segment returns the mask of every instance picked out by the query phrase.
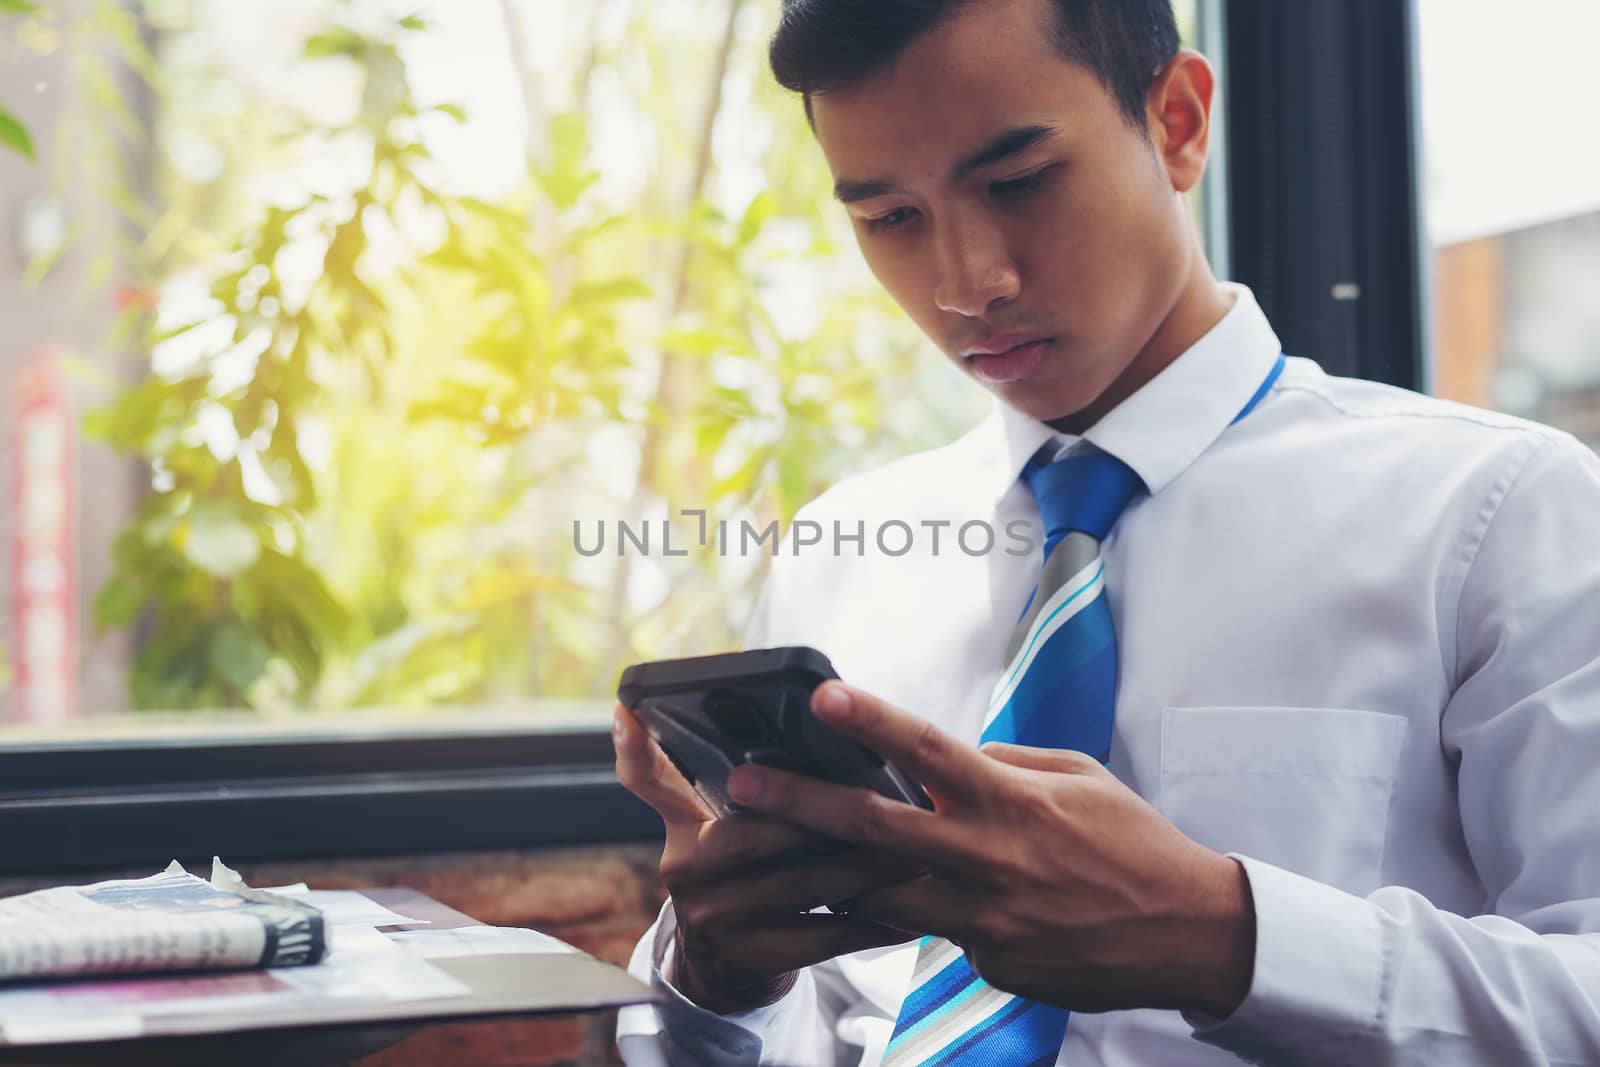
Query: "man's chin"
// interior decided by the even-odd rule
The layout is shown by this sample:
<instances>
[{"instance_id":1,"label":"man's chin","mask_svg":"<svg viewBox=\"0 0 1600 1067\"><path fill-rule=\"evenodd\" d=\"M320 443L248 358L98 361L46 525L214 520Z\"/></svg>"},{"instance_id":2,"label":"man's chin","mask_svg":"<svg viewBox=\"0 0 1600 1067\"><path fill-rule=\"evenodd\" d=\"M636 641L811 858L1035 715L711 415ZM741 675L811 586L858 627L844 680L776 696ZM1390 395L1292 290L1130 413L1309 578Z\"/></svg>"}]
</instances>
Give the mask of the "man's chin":
<instances>
[{"instance_id":1,"label":"man's chin","mask_svg":"<svg viewBox=\"0 0 1600 1067\"><path fill-rule=\"evenodd\" d=\"M990 388L1000 401L1022 414L1060 429L1075 425L1088 413L1096 398L1082 396L1073 391L1051 388L1040 382L1019 382ZM1063 432L1081 432L1081 430L1066 430Z\"/></svg>"}]
</instances>

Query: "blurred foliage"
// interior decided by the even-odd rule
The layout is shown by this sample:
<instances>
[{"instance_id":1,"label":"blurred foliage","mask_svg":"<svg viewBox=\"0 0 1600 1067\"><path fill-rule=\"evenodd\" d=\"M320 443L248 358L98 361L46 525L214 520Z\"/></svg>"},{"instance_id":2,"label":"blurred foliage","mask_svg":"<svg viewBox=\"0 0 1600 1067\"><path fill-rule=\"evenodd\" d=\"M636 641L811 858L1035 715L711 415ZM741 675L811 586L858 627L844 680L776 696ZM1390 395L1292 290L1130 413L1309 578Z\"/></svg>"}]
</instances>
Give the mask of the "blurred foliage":
<instances>
[{"instance_id":1,"label":"blurred foliage","mask_svg":"<svg viewBox=\"0 0 1600 1067\"><path fill-rule=\"evenodd\" d=\"M20 154L30 159L34 158L35 151L31 136L28 130L17 117L0 104L0 146ZM38 9L33 0L0 0L0 14L18 16L36 15Z\"/></svg>"},{"instance_id":2,"label":"blurred foliage","mask_svg":"<svg viewBox=\"0 0 1600 1067\"><path fill-rule=\"evenodd\" d=\"M0 103L0 146L29 158L34 158L34 148L29 130ZM0 0L0 14L27 15L36 13L36 6L29 0ZM0 695L4 695L11 684L11 671L6 647L0 643Z\"/></svg>"},{"instance_id":3,"label":"blurred foliage","mask_svg":"<svg viewBox=\"0 0 1600 1067\"><path fill-rule=\"evenodd\" d=\"M97 625L140 635L129 687L136 707L300 709L502 703L536 697L606 697L623 663L638 657L710 651L736 645L761 564L697 551L684 558L580 557L572 524L667 518L681 508L706 508L714 519L780 521L844 472L948 436L975 408L928 387L929 355L875 287L841 280L853 251L799 108L760 68L772 12L740 0L688 0L698 17L670 20L644 0L607 0L627 23L623 34L589 39L567 76L571 108L531 114L527 177L493 201L462 194L443 178L425 131L471 119L459 105L420 102L409 65L409 41L432 32L426 13L375 19L368 4L330 2L330 22L306 37L300 70L334 63L360 80L359 106L336 122L243 88L221 65L181 61L197 27L198 0L148 0L132 33L114 10L93 52L152 93L161 154L154 196L130 179L114 197L138 238L119 268L132 278L116 342L135 354L133 370L104 373L111 399L85 421L89 435L148 464L150 491L115 547L115 572L94 603ZM604 196L590 87L605 74L658 137L633 201ZM732 91L767 124L759 193L738 204L715 194L717 105ZM125 107L97 98L94 125L125 140ZM812 279L803 329L784 319L797 277ZM172 145L202 145L209 167L182 166ZM339 178L304 176L337 159Z\"/></svg>"}]
</instances>

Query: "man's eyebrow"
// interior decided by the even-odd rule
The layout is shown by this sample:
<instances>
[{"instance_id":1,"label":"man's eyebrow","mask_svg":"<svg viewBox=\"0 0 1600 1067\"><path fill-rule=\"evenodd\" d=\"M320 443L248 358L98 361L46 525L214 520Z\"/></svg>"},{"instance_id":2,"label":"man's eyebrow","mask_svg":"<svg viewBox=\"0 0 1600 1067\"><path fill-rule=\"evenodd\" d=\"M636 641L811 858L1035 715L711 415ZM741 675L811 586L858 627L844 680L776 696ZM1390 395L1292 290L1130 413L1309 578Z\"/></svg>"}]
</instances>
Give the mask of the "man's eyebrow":
<instances>
[{"instance_id":1,"label":"man's eyebrow","mask_svg":"<svg viewBox=\"0 0 1600 1067\"><path fill-rule=\"evenodd\" d=\"M1007 130L992 140L986 145L961 161L951 171L950 180L957 183L974 171L1017 155L1057 132L1056 127L1036 124Z\"/></svg>"},{"instance_id":2,"label":"man's eyebrow","mask_svg":"<svg viewBox=\"0 0 1600 1067\"><path fill-rule=\"evenodd\" d=\"M887 180L873 180L861 181L841 180L836 183L834 192L837 199L846 204L892 194L899 189L898 183Z\"/></svg>"},{"instance_id":3,"label":"man's eyebrow","mask_svg":"<svg viewBox=\"0 0 1600 1067\"><path fill-rule=\"evenodd\" d=\"M1003 132L981 148L956 164L951 170L950 182L958 182L975 171L1019 154L1058 131L1056 127L1036 124L1016 128ZM841 180L836 183L834 193L839 201L847 204L893 194L900 190L898 183L885 179L868 180Z\"/></svg>"}]
</instances>

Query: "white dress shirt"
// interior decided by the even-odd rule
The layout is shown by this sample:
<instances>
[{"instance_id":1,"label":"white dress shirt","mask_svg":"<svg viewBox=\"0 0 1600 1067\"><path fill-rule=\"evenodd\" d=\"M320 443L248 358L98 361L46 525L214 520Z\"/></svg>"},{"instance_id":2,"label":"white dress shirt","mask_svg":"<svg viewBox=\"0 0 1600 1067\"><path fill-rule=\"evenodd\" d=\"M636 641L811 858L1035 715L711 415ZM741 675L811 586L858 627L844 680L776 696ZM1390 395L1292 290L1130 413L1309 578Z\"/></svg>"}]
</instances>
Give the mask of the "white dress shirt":
<instances>
[{"instance_id":1,"label":"white dress shirt","mask_svg":"<svg viewBox=\"0 0 1600 1067\"><path fill-rule=\"evenodd\" d=\"M1155 1009L1072 1015L1058 1062L1073 1067L1204 1064L1359 1065L1600 1064L1600 562L1600 460L1569 436L1549 428L1367 382L1326 376L1315 363L1294 358L1253 413L1230 425L1277 359L1280 343L1247 290L1230 286L1235 305L1216 328L1084 436L1133 467L1151 492L1130 505L1102 546L1121 666L1111 770L1193 839L1242 861L1253 896L1258 935L1253 980L1244 1004L1222 1021ZM778 557L748 638L750 646L808 644L824 650L844 679L975 743L1010 633L1037 576L1039 557L1007 554L1003 531L1018 520L1042 543L1038 510L1017 475L1031 454L1060 433L1002 406L959 441L842 482L801 512L830 533L823 545ZM863 953L809 968L780 1003L731 1019L701 1011L660 982L673 922L670 905L636 951L632 970L668 993L663 1006L629 1009L618 1031L629 1064L875 1066L908 983L915 945ZM954 531L976 519L1003 533L996 551L972 556L954 544ZM873 531L896 519L920 532L911 553L881 553ZM830 544L835 521L848 536L866 522L865 551ZM920 523L948 520L936 554Z\"/></svg>"}]
</instances>

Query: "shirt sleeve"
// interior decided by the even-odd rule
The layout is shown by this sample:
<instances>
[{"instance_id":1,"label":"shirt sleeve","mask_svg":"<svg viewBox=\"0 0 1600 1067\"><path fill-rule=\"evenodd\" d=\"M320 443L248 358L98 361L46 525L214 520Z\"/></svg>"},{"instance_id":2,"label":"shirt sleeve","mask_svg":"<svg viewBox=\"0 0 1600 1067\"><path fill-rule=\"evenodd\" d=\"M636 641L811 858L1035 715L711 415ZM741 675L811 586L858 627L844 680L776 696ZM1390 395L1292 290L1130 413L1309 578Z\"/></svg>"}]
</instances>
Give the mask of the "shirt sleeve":
<instances>
[{"instance_id":1,"label":"shirt sleeve","mask_svg":"<svg viewBox=\"0 0 1600 1067\"><path fill-rule=\"evenodd\" d=\"M1456 765L1461 831L1485 891L1482 914L1466 916L1443 911L1411 889L1391 885L1362 898L1243 856L1258 919L1253 985L1242 1005L1224 1021L1188 1017L1197 1038L1259 1064L1306 1065L1571 1065L1600 1063L1600 822L1594 816L1593 774L1600 761L1600 459L1568 437L1551 437L1529 451L1491 495L1482 512L1481 533L1468 546L1456 620L1456 687L1440 721L1438 742Z\"/></svg>"},{"instance_id":2,"label":"shirt sleeve","mask_svg":"<svg viewBox=\"0 0 1600 1067\"><path fill-rule=\"evenodd\" d=\"M832 961L799 971L795 986L778 1003L746 1013L721 1017L689 1001L668 979L674 972L675 915L669 898L653 926L640 939L631 958L629 972L654 990L658 1003L625 1008L618 1014L617 1047L627 1067L826 1067L845 1067L859 1063L864 1045L869 1050L887 1040L883 1008L858 988L853 971ZM776 577L769 577L758 597L744 635L744 648L767 647L774 637L774 600L779 596Z\"/></svg>"},{"instance_id":3,"label":"shirt sleeve","mask_svg":"<svg viewBox=\"0 0 1600 1067\"><path fill-rule=\"evenodd\" d=\"M794 987L777 1003L745 1013L718 1015L692 1003L672 984L675 920L669 900L655 924L637 945L628 971L651 986L659 1002L625 1009L618 1016L618 1048L627 1067L765 1067L780 1064L784 1067L841 1067L858 1062L861 1050L840 1049L837 1026L845 1013L829 1008L841 1006L838 972L825 976L831 995L819 998L817 971L839 971L832 962L800 970Z\"/></svg>"}]
</instances>

